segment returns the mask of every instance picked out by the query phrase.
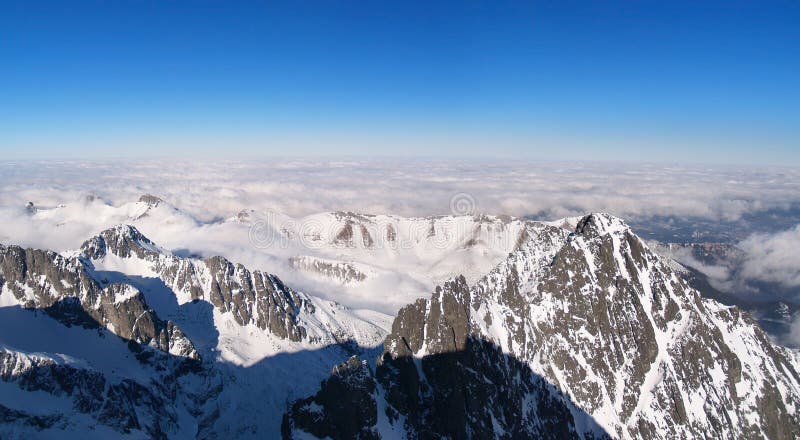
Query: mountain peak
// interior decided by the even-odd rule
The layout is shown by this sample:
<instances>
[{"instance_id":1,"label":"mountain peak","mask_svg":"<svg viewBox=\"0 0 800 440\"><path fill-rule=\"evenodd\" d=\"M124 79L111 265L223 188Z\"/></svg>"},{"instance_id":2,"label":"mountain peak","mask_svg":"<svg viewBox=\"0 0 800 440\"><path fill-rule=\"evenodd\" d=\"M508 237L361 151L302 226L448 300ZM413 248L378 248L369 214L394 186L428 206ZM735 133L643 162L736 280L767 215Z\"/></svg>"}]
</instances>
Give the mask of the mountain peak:
<instances>
[{"instance_id":1,"label":"mountain peak","mask_svg":"<svg viewBox=\"0 0 800 440\"><path fill-rule=\"evenodd\" d=\"M621 219L605 213L592 213L580 219L572 235L551 227L530 231L528 245L515 251L493 271L471 286L459 277L436 289L429 299L421 299L399 311L375 368L375 391L365 403L365 385L337 388L339 401L351 412L366 406L391 409L384 420L364 422L364 431L405 432L409 438L445 436L460 431L455 437L508 438L688 438L711 436L719 438L798 438L800 423L795 409L800 401L796 355L772 344L749 317L713 301L704 299L640 240ZM306 400L287 411L287 426L300 434L323 432L336 414L321 404L313 406ZM322 409L309 418L305 408ZM553 435L555 426L566 430Z\"/></svg>"},{"instance_id":2,"label":"mountain peak","mask_svg":"<svg viewBox=\"0 0 800 440\"><path fill-rule=\"evenodd\" d=\"M127 224L119 224L105 230L98 234L107 238L126 239L134 240L144 244L155 246L155 244L134 226Z\"/></svg>"},{"instance_id":3,"label":"mountain peak","mask_svg":"<svg viewBox=\"0 0 800 440\"><path fill-rule=\"evenodd\" d=\"M102 231L96 236L83 243L81 250L83 254L93 259L98 259L104 257L109 252L120 257L127 258L133 254L141 257L146 252L166 253L167 252L160 248L135 227L130 225L120 224Z\"/></svg>"},{"instance_id":4,"label":"mountain peak","mask_svg":"<svg viewBox=\"0 0 800 440\"><path fill-rule=\"evenodd\" d=\"M630 231L630 227L622 219L607 213L602 212L598 213L591 213L581 218L578 222L575 229L575 233L581 235L604 235L617 232L623 232Z\"/></svg>"},{"instance_id":5,"label":"mountain peak","mask_svg":"<svg viewBox=\"0 0 800 440\"><path fill-rule=\"evenodd\" d=\"M151 207L155 207L164 202L163 199L160 198L156 196L149 194L144 194L139 198L138 202L146 204Z\"/></svg>"}]
</instances>

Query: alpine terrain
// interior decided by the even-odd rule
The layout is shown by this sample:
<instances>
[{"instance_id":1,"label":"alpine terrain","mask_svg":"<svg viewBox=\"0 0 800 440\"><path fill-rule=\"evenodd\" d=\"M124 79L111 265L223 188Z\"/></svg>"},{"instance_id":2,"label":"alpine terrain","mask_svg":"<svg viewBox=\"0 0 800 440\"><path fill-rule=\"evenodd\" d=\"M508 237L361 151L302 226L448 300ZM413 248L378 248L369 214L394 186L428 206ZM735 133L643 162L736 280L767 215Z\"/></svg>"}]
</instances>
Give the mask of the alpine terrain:
<instances>
[{"instance_id":1,"label":"alpine terrain","mask_svg":"<svg viewBox=\"0 0 800 440\"><path fill-rule=\"evenodd\" d=\"M467 222L474 240L441 250L440 257L476 262L475 246L497 250L485 245L490 235L504 230L515 239L506 256L480 277L452 276L427 296L402 307L395 318L377 311L351 308L289 287L277 276L218 257L190 257L158 246L135 227L122 225L105 229L75 250L60 253L9 245L0 248L0 438L231 438L579 438L730 438L796 439L800 433L800 354L773 343L748 313L701 296L680 264L651 250L622 220L606 214L547 223L512 219L445 217L432 222L405 258L427 246L421 237L435 236L447 224ZM289 263L299 270L337 278L344 284L361 282L370 272L334 258L297 256ZM363 249L378 234L377 221L346 214L342 217L344 249ZM142 200L134 212L157 210L161 200ZM372 294L392 295L390 286ZM373 264L389 266L389 257Z\"/></svg>"},{"instance_id":2,"label":"alpine terrain","mask_svg":"<svg viewBox=\"0 0 800 440\"><path fill-rule=\"evenodd\" d=\"M554 226L530 224L526 241L493 271L471 286L460 276L437 288L431 298L417 301L400 310L375 366L354 357L336 367L315 394L294 403L283 422L283 437L378 438L748 438L790 439L800 437L798 354L773 344L748 314L702 297L663 259L651 251L621 220L601 213L582 217L572 233Z\"/></svg>"}]
</instances>

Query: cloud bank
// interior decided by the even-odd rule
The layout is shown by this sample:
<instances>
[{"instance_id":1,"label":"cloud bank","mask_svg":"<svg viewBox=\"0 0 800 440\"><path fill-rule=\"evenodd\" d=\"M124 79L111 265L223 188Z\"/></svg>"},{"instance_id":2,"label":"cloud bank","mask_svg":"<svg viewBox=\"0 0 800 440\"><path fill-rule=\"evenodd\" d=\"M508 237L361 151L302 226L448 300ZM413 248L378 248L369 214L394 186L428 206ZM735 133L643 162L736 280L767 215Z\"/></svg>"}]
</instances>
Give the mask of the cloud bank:
<instances>
[{"instance_id":1,"label":"cloud bank","mask_svg":"<svg viewBox=\"0 0 800 440\"><path fill-rule=\"evenodd\" d=\"M231 216L243 208L278 211L295 217L326 211L345 210L366 213L391 213L404 216L420 216L450 213L450 199L457 193L471 194L479 212L519 216L532 215L554 218L583 214L590 211L606 211L622 217L643 216L673 216L728 220L736 220L747 214L773 209L786 209L800 202L800 169L778 168L751 169L728 167L552 162L491 162L394 159L348 161L284 159L201 162L187 160L31 162L0 162L0 206L22 206L29 201L42 206L52 206L93 193L114 204L129 202L143 193L155 194L203 221Z\"/></svg>"}]
</instances>

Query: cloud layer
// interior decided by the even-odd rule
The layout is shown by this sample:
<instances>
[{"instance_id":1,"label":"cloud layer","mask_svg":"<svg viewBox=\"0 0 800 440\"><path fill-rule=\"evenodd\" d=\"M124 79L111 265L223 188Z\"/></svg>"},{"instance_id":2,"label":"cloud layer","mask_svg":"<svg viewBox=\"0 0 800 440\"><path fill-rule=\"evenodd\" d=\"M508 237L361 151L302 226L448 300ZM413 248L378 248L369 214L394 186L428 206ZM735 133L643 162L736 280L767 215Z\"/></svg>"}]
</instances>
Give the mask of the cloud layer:
<instances>
[{"instance_id":1,"label":"cloud layer","mask_svg":"<svg viewBox=\"0 0 800 440\"><path fill-rule=\"evenodd\" d=\"M418 216L450 213L450 201L455 194L466 193L474 199L479 212L520 216L533 214L553 218L584 214L589 211L607 211L622 217L653 215L735 220L746 214L773 209L785 209L800 202L800 169L771 168L747 169L729 167L540 162L495 162L392 159L388 160L328 161L276 158L270 160L201 162L186 160L35 162L0 163L0 206L22 206L30 200L38 205L51 206L78 198L91 191L113 204L129 203L143 193L154 193L203 221L234 215L240 209L274 210L294 216L336 210Z\"/></svg>"}]
</instances>

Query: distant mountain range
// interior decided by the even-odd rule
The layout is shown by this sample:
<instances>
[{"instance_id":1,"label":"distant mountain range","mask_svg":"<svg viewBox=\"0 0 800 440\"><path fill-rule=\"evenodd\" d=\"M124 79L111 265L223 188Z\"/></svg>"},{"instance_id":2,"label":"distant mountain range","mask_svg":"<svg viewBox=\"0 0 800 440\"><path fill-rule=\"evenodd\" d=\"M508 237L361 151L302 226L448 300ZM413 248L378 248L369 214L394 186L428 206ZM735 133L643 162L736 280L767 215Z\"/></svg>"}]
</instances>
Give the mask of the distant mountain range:
<instances>
[{"instance_id":1,"label":"distant mountain range","mask_svg":"<svg viewBox=\"0 0 800 440\"><path fill-rule=\"evenodd\" d=\"M114 206L91 194L74 202L53 207L28 207L27 221L38 230L44 230L57 236L70 247L77 247L85 236L121 224L131 224L178 255L191 256L222 254L248 265L276 273L298 289L325 297L367 306L392 314L408 302L427 295L437 285L457 275L465 275L469 281L475 281L490 270L513 250L524 233L525 220L502 216L474 215L421 217L411 218L388 215L368 215L349 212L330 212L294 218L272 211L243 210L232 216L204 223L155 196L145 194L138 201ZM0 230L0 242L20 242L18 237L4 237ZM45 245L38 237L29 237L27 242ZM382 291L392 288L391 295L374 295L374 291ZM78 233L87 234L78 239L73 236Z\"/></svg>"}]
</instances>

